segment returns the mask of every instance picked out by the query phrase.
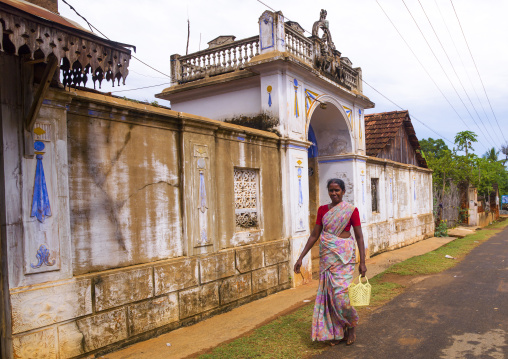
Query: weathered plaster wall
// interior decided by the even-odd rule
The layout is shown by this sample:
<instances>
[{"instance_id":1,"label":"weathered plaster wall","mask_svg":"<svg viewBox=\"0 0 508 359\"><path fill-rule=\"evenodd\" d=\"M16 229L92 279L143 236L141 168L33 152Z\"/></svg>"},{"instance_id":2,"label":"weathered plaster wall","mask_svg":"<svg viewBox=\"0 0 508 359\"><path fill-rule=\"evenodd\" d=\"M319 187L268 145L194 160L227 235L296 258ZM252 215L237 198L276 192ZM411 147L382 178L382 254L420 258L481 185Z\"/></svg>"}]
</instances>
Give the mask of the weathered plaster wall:
<instances>
[{"instance_id":1,"label":"weathered plaster wall","mask_svg":"<svg viewBox=\"0 0 508 359\"><path fill-rule=\"evenodd\" d=\"M386 160L370 159L367 163L367 173L366 177L367 197L366 210L367 222L364 230L368 243L368 247L370 255L410 244L432 236L434 232L434 225L432 209L432 171L410 165L406 165ZM373 193L372 188L372 179L378 179L377 199L378 203L378 211L372 212Z\"/></svg>"},{"instance_id":2,"label":"weathered plaster wall","mask_svg":"<svg viewBox=\"0 0 508 359\"><path fill-rule=\"evenodd\" d=\"M255 140L248 141L243 137L224 134L224 140L218 141L216 146L217 166L218 170L216 180L223 190L218 194L217 203L223 204L218 208L218 230L219 248L222 249L250 244L265 242L282 237L281 225L282 209L282 195L280 186L274 186L274 182L280 184L280 154L275 142L261 144ZM235 209L234 174L234 168L256 169L258 173L260 197L259 202L259 215L260 225L251 229L239 230L235 223Z\"/></svg>"},{"instance_id":3,"label":"weathered plaster wall","mask_svg":"<svg viewBox=\"0 0 508 359\"><path fill-rule=\"evenodd\" d=\"M183 256L184 252L182 234L178 145L178 132L170 124L139 125L141 118L133 118L119 111L110 112L93 104L73 103L69 110L68 118L70 202L74 275Z\"/></svg>"},{"instance_id":4,"label":"weathered plaster wall","mask_svg":"<svg viewBox=\"0 0 508 359\"><path fill-rule=\"evenodd\" d=\"M60 268L51 268L56 280L47 282L48 273L16 274L21 280L12 282L9 298L12 310L13 356L20 358L68 358L107 351L191 323L277 291L290 287L290 244L283 234L280 174L280 147L277 135L163 109L151 108L126 101L89 93L52 91L41 112L41 120L53 114L59 135L65 133L66 147L59 157L69 160L58 170L68 170L70 233L61 247ZM253 228L239 227L235 221L239 194L247 190L254 192L248 210L256 211L258 220ZM244 175L255 173L255 180L242 182L237 173ZM48 156L47 169L51 169L57 156ZM23 253L14 248L11 253L22 259ZM51 258L59 253L51 252Z\"/></svg>"},{"instance_id":5,"label":"weathered plaster wall","mask_svg":"<svg viewBox=\"0 0 508 359\"><path fill-rule=\"evenodd\" d=\"M195 115L202 116L216 120L228 119L238 115L250 116L259 114L261 111L261 94L259 90L259 76L237 80L232 83L214 84L212 92L205 95L207 89L203 89L201 94L199 90L190 97L187 93L180 97L177 97L171 101L171 107L174 111L191 113ZM215 78L211 80L217 81Z\"/></svg>"}]
</instances>

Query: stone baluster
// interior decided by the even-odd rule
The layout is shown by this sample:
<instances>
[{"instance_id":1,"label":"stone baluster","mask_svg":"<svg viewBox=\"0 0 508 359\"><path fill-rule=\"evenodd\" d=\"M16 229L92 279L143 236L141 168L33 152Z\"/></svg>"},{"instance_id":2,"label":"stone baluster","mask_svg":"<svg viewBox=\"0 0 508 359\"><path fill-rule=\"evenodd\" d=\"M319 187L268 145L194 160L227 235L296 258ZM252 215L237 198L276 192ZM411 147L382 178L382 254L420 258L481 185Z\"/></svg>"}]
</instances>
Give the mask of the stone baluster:
<instances>
[{"instance_id":1,"label":"stone baluster","mask_svg":"<svg viewBox=\"0 0 508 359\"><path fill-rule=\"evenodd\" d=\"M208 77L210 74L210 55L208 54L206 54L205 59L205 77Z\"/></svg>"},{"instance_id":2,"label":"stone baluster","mask_svg":"<svg viewBox=\"0 0 508 359\"><path fill-rule=\"evenodd\" d=\"M244 44L243 46L242 44L243 54L244 52L243 61L244 66L248 61L249 57L248 56L248 44Z\"/></svg>"},{"instance_id":3,"label":"stone baluster","mask_svg":"<svg viewBox=\"0 0 508 359\"><path fill-rule=\"evenodd\" d=\"M226 68L227 63L226 56L226 52L225 50L221 50L222 58L222 67L225 68Z\"/></svg>"},{"instance_id":4,"label":"stone baluster","mask_svg":"<svg viewBox=\"0 0 508 359\"><path fill-rule=\"evenodd\" d=\"M194 79L196 78L196 69L197 65L196 62L197 62L196 58L193 58L191 61L191 78Z\"/></svg>"},{"instance_id":5,"label":"stone baluster","mask_svg":"<svg viewBox=\"0 0 508 359\"><path fill-rule=\"evenodd\" d=\"M236 69L239 67L239 63L237 63L237 48L236 46L232 48L231 51L233 55L232 60L232 66L235 70Z\"/></svg>"},{"instance_id":6,"label":"stone baluster","mask_svg":"<svg viewBox=\"0 0 508 359\"><path fill-rule=\"evenodd\" d=\"M197 56L199 57L196 57L196 70L195 72L196 78L199 78L201 74L202 70L201 65L201 56Z\"/></svg>"},{"instance_id":7,"label":"stone baluster","mask_svg":"<svg viewBox=\"0 0 508 359\"><path fill-rule=\"evenodd\" d=\"M226 50L228 56L226 57L228 57L227 64L227 69L231 69L232 65L231 67L232 60L231 62L231 50L230 48Z\"/></svg>"},{"instance_id":8,"label":"stone baluster","mask_svg":"<svg viewBox=\"0 0 508 359\"><path fill-rule=\"evenodd\" d=\"M220 51L217 51L212 55L214 60L213 65L213 74L215 74L217 73L220 66Z\"/></svg>"}]
</instances>

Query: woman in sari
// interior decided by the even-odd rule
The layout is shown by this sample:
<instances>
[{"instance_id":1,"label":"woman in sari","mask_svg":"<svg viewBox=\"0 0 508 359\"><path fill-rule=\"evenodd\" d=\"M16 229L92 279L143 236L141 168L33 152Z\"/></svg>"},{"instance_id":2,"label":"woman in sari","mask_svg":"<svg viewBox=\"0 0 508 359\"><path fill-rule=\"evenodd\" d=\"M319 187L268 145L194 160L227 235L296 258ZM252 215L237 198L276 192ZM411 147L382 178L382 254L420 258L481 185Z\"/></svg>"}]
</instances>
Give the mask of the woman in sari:
<instances>
[{"instance_id":1,"label":"woman in sari","mask_svg":"<svg viewBox=\"0 0 508 359\"><path fill-rule=\"evenodd\" d=\"M312 334L312 341L329 341L332 346L343 340L349 345L353 344L356 339L356 327L358 323L358 315L355 309L349 304L348 287L353 278L356 260L355 242L350 232L352 226L354 231L359 250L360 258L359 272L364 277L367 270L365 263L365 250L358 209L352 205L342 201L345 191L345 186L343 181L339 179L332 179L327 182L328 193L332 203L319 207L316 224L301 254L294 267L294 273L300 273L303 258L311 249L317 240L321 238L319 249L320 256L319 285L313 313Z\"/></svg>"}]
</instances>

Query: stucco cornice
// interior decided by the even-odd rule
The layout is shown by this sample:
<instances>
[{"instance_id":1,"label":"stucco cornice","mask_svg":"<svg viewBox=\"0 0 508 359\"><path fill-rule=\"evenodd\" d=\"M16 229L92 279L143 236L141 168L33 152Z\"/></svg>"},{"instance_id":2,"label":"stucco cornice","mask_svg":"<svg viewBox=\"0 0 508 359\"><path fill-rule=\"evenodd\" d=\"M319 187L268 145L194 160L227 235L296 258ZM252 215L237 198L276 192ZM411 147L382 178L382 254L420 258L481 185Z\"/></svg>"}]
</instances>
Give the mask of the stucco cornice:
<instances>
[{"instance_id":1,"label":"stucco cornice","mask_svg":"<svg viewBox=\"0 0 508 359\"><path fill-rule=\"evenodd\" d=\"M298 149L306 151L313 144L311 143L312 142L293 139L281 139L280 144L281 142L281 147L283 148L290 149L288 148Z\"/></svg>"},{"instance_id":2,"label":"stucco cornice","mask_svg":"<svg viewBox=\"0 0 508 359\"><path fill-rule=\"evenodd\" d=\"M154 121L179 124L184 131L194 131L193 129L200 128L200 133L204 130L213 135L214 132L232 132L242 134L249 137L275 143L279 141L280 137L274 133L214 120L204 117L171 110L142 103L135 102L97 93L79 90L64 91L62 90L51 90L56 93L60 91L62 96L66 96L72 98L71 113L80 107L87 108L86 103L91 103L102 106L103 108L94 107L94 116L110 120L115 120L109 115L112 113L117 113L119 117L128 115L129 121L147 125L146 120L149 115L154 115ZM114 112L111 111L113 106L117 108ZM139 119L139 114L143 115Z\"/></svg>"},{"instance_id":3,"label":"stucco cornice","mask_svg":"<svg viewBox=\"0 0 508 359\"><path fill-rule=\"evenodd\" d=\"M189 91L203 90L199 92L203 92L210 91L210 86L225 84L235 81L258 76L259 75L248 70L240 70L229 73L215 76L169 87L165 89L160 93L154 96L157 98L173 101L177 101L182 98L188 99Z\"/></svg>"},{"instance_id":4,"label":"stucco cornice","mask_svg":"<svg viewBox=\"0 0 508 359\"><path fill-rule=\"evenodd\" d=\"M421 172L432 173L433 171L432 169L424 168L409 164L400 163L398 162L386 159L369 156L365 156L367 163L371 164L384 165L384 166L389 165L399 168L403 168L407 169Z\"/></svg>"},{"instance_id":5,"label":"stucco cornice","mask_svg":"<svg viewBox=\"0 0 508 359\"><path fill-rule=\"evenodd\" d=\"M348 100L365 108L372 108L376 105L367 97L355 90L350 90L331 80L324 76L318 71L296 57L289 53L275 51L266 54L255 56L245 67L256 73L262 73L279 69L282 67L286 70L289 69L296 72L301 76L309 76L309 74L319 79L325 87L329 88L330 92L340 92L340 96Z\"/></svg>"}]
</instances>

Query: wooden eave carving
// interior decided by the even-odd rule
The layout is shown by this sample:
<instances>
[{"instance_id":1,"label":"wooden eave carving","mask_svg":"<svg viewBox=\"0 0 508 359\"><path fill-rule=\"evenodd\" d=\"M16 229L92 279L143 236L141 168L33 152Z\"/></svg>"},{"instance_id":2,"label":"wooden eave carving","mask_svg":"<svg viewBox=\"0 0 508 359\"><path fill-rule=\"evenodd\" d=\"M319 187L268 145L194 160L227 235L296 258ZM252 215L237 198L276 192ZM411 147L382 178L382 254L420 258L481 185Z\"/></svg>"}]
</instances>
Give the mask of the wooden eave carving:
<instances>
[{"instance_id":1,"label":"wooden eave carving","mask_svg":"<svg viewBox=\"0 0 508 359\"><path fill-rule=\"evenodd\" d=\"M14 47L14 55L18 55L21 49L24 53L29 52L31 60L35 59L47 62L49 56L54 55L63 72L64 84L68 86L86 84L87 79L90 72L93 80L101 83L103 79L114 82L122 80L123 85L128 74L128 67L131 56L131 51L125 47L135 48L130 45L126 45L103 39L77 27L69 27L25 12L0 2L0 34L6 34ZM4 52L7 48L3 42L3 36L0 36L0 51Z\"/></svg>"}]
</instances>

